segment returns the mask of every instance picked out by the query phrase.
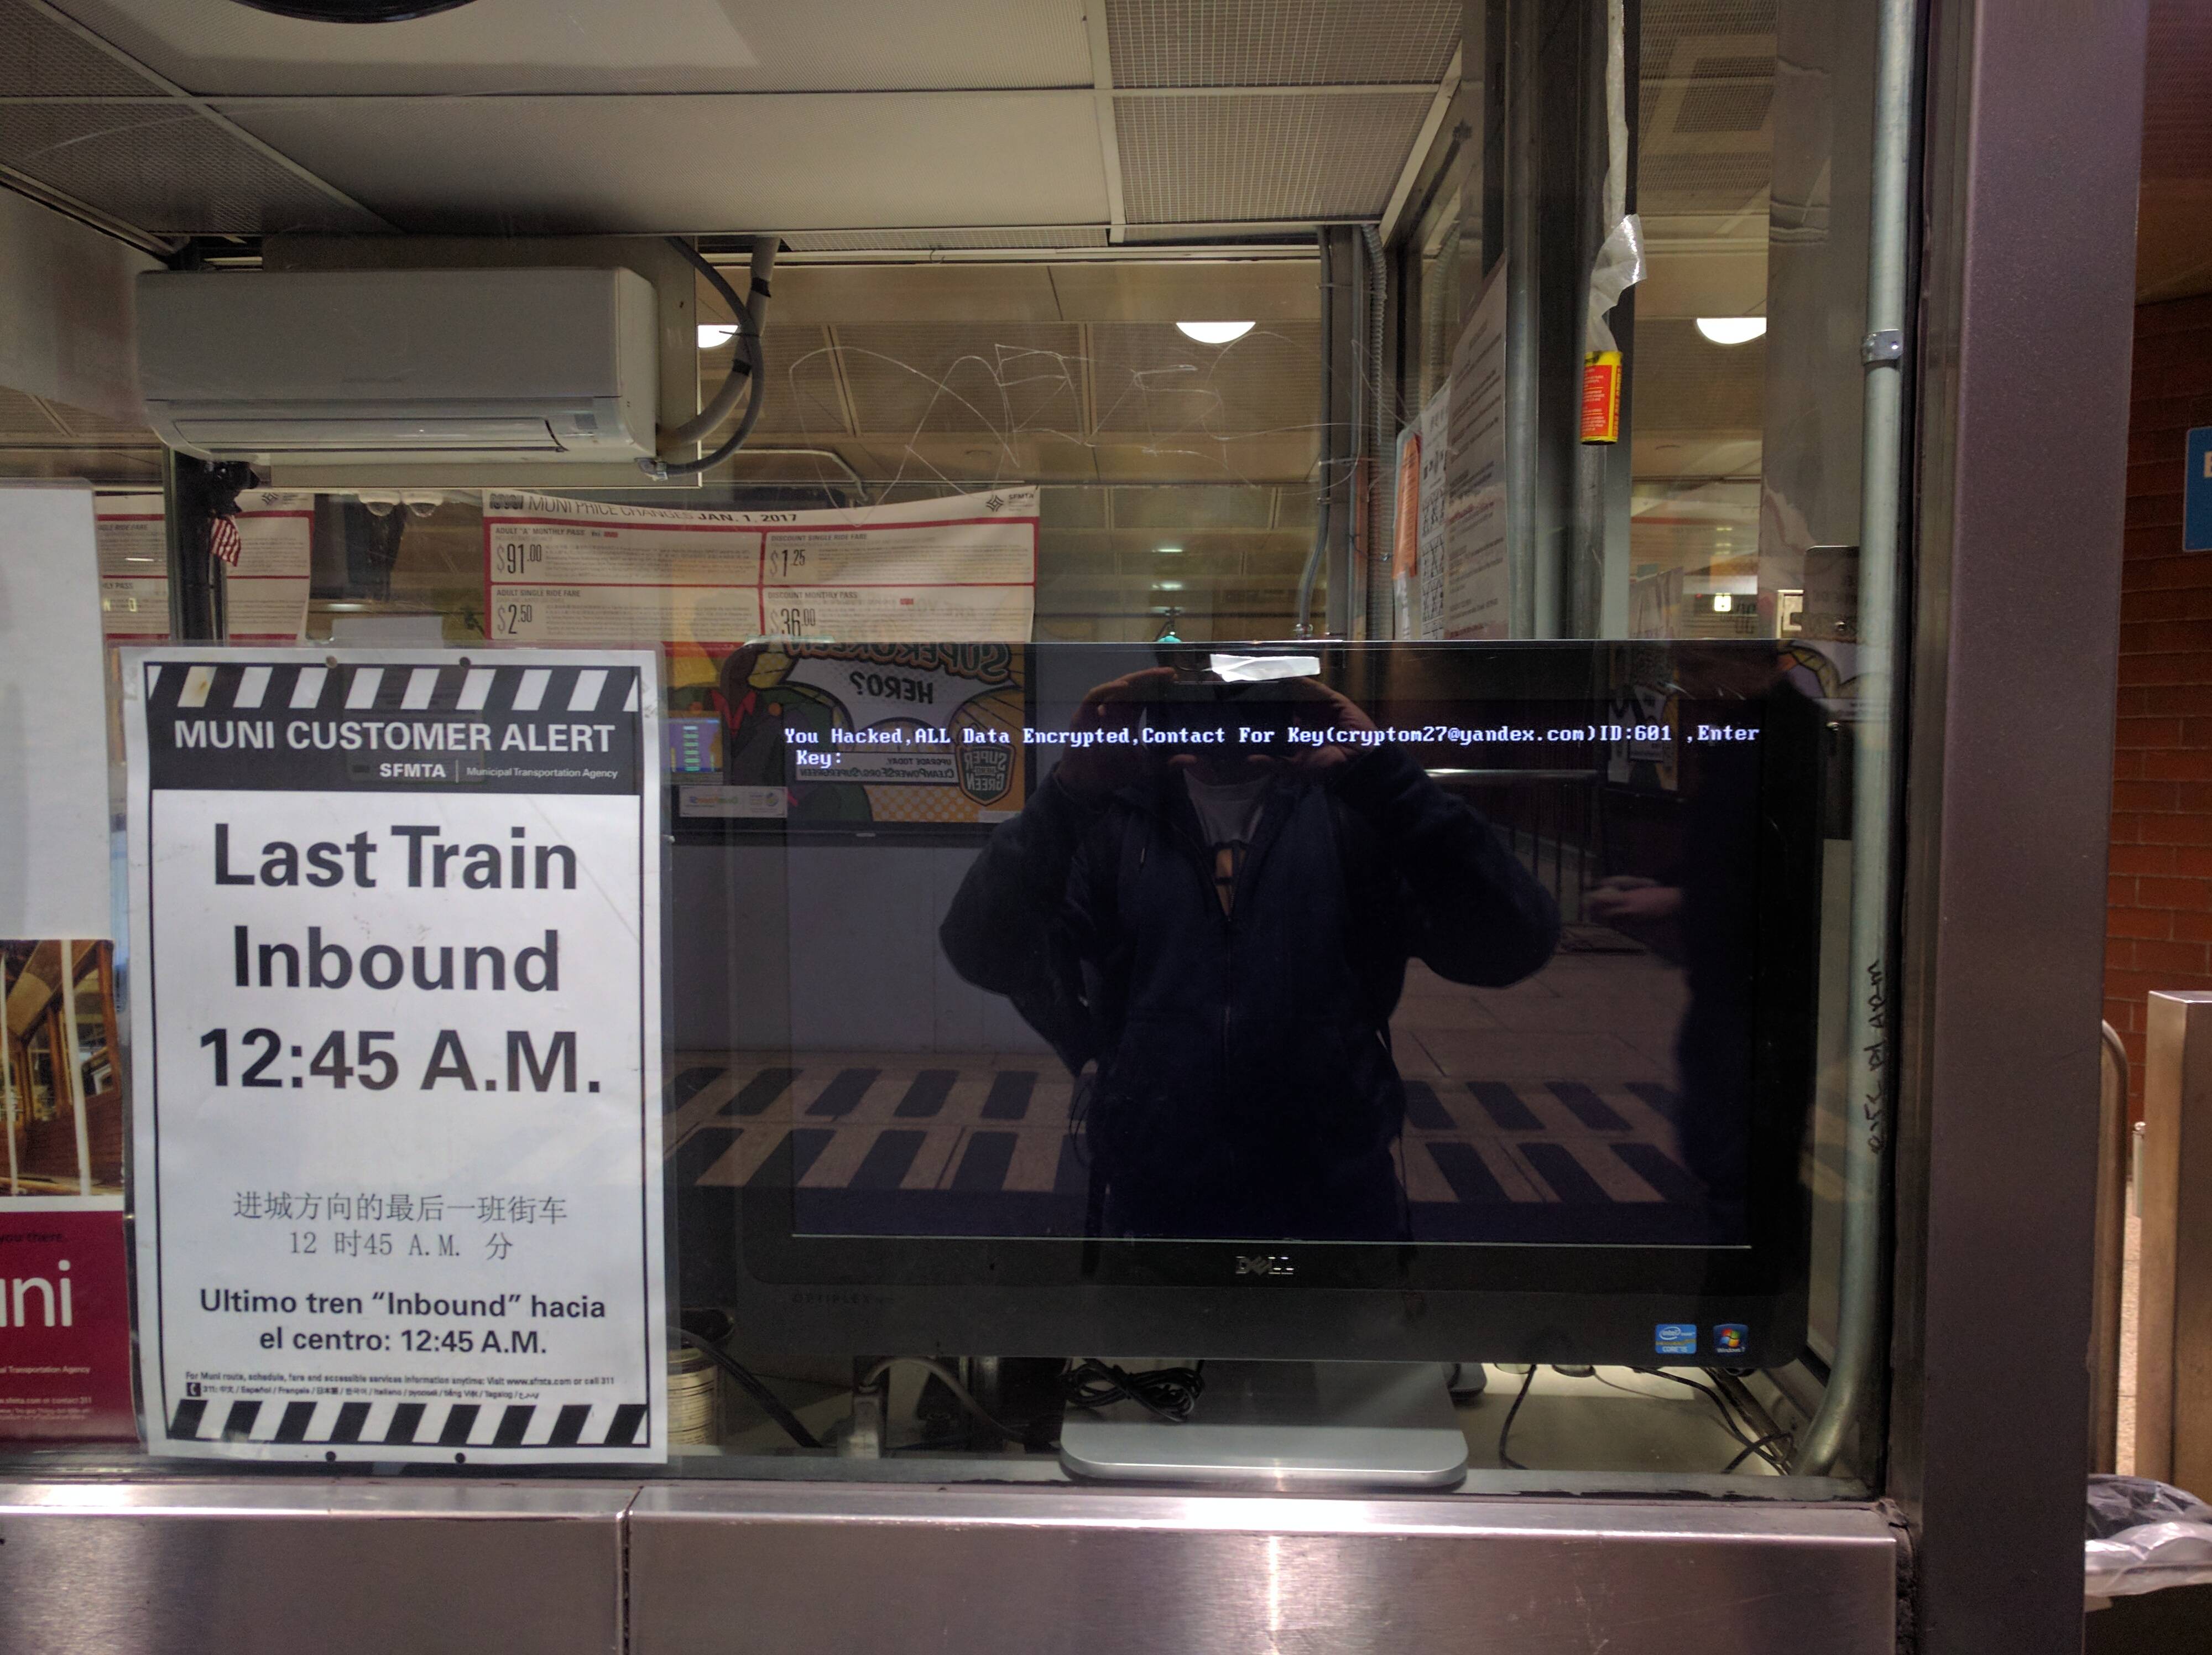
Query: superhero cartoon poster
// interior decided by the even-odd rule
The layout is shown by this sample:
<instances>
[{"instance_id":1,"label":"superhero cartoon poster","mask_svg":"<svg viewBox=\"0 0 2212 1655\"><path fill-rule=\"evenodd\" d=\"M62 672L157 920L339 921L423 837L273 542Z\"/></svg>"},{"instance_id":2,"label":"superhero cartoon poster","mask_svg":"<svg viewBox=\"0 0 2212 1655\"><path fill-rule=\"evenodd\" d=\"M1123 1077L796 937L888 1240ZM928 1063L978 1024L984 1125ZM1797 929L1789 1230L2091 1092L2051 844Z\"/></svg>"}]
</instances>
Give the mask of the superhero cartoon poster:
<instances>
[{"instance_id":1,"label":"superhero cartoon poster","mask_svg":"<svg viewBox=\"0 0 2212 1655\"><path fill-rule=\"evenodd\" d=\"M679 777L679 803L683 816L773 817L803 826L986 825L1017 813L1028 794L1026 651L1004 643L817 644L775 638L728 649L710 646L672 646L668 676L670 718L691 725L690 751L714 767Z\"/></svg>"}]
</instances>

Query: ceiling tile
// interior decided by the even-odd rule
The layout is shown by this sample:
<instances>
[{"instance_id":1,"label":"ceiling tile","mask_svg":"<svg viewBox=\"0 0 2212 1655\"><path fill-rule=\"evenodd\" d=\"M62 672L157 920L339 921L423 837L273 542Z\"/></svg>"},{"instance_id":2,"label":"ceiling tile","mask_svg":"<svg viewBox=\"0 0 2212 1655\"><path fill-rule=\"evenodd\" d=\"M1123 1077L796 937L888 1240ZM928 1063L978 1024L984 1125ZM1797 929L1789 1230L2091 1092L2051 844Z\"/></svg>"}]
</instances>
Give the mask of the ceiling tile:
<instances>
[{"instance_id":1,"label":"ceiling tile","mask_svg":"<svg viewBox=\"0 0 2212 1655\"><path fill-rule=\"evenodd\" d=\"M50 440L68 435L46 405L39 399L15 390L0 388L0 438L35 438Z\"/></svg>"},{"instance_id":2,"label":"ceiling tile","mask_svg":"<svg viewBox=\"0 0 2212 1655\"><path fill-rule=\"evenodd\" d=\"M162 89L46 15L16 0L0 0L0 97L123 97L156 94Z\"/></svg>"},{"instance_id":3,"label":"ceiling tile","mask_svg":"<svg viewBox=\"0 0 2212 1655\"><path fill-rule=\"evenodd\" d=\"M948 326L852 325L836 329L842 366L862 432L898 436L921 432L987 432L1009 440L1037 430L1079 435L1084 429L1080 329L1075 326L1011 323Z\"/></svg>"},{"instance_id":4,"label":"ceiling tile","mask_svg":"<svg viewBox=\"0 0 2212 1655\"><path fill-rule=\"evenodd\" d=\"M1227 440L1312 429L1320 405L1320 331L1318 322L1267 324L1229 346L1209 346L1189 340L1170 324L1098 324L1091 328L1097 427L1103 432L1135 435L1170 441L1192 437Z\"/></svg>"},{"instance_id":5,"label":"ceiling tile","mask_svg":"<svg viewBox=\"0 0 2212 1655\"><path fill-rule=\"evenodd\" d=\"M1139 88L1299 85L1436 82L1443 75L1462 33L1462 0L1105 0L1110 61L1115 86Z\"/></svg>"},{"instance_id":6,"label":"ceiling tile","mask_svg":"<svg viewBox=\"0 0 2212 1655\"><path fill-rule=\"evenodd\" d=\"M763 411L756 429L765 441L769 435L818 441L844 432L841 403L823 329L817 326L777 326L772 320L763 339L766 368ZM702 353L701 366L702 405L719 390L732 356L730 348ZM709 447L720 441L741 416L744 404L708 438Z\"/></svg>"},{"instance_id":7,"label":"ceiling tile","mask_svg":"<svg viewBox=\"0 0 2212 1655\"><path fill-rule=\"evenodd\" d=\"M10 106L0 123L0 162L138 228L157 234L270 234L291 231L345 232L380 228L372 217L349 207L183 104L137 105L56 103Z\"/></svg>"},{"instance_id":8,"label":"ceiling tile","mask_svg":"<svg viewBox=\"0 0 2212 1655\"><path fill-rule=\"evenodd\" d=\"M1057 248L1091 248L1108 246L1107 228L1102 224L971 228L892 230L840 230L798 232L785 238L790 249L798 252L852 252L886 250Z\"/></svg>"},{"instance_id":9,"label":"ceiling tile","mask_svg":"<svg viewBox=\"0 0 2212 1655\"><path fill-rule=\"evenodd\" d=\"M1115 100L1126 214L1132 224L1374 217L1384 208L1432 100L1427 93L1363 93L1336 94L1259 94L1155 98L1123 97Z\"/></svg>"},{"instance_id":10,"label":"ceiling tile","mask_svg":"<svg viewBox=\"0 0 2212 1655\"><path fill-rule=\"evenodd\" d=\"M1690 319L1638 319L1630 375L1633 425L1638 437L1662 431L1759 430L1763 425L1767 354L1764 338L1737 346L1717 346L1705 339Z\"/></svg>"},{"instance_id":11,"label":"ceiling tile","mask_svg":"<svg viewBox=\"0 0 2212 1655\"><path fill-rule=\"evenodd\" d=\"M275 100L220 104L230 119L410 231L505 234L640 233L1104 222L1107 209L1093 99L1088 91L896 94Z\"/></svg>"},{"instance_id":12,"label":"ceiling tile","mask_svg":"<svg viewBox=\"0 0 2212 1655\"><path fill-rule=\"evenodd\" d=\"M64 9L156 70L194 91L210 94L860 90L1089 86L1091 76L1081 0L481 0L428 17L374 26L320 23L273 15L228 0L59 0Z\"/></svg>"}]
</instances>

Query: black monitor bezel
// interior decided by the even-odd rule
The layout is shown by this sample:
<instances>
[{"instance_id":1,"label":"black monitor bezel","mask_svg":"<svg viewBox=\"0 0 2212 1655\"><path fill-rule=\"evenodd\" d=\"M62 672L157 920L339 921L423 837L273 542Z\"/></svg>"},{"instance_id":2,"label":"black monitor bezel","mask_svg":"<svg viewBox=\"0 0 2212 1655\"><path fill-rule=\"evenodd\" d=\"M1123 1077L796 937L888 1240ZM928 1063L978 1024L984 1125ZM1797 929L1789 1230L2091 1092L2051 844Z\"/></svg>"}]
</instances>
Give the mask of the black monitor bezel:
<instances>
[{"instance_id":1,"label":"black monitor bezel","mask_svg":"<svg viewBox=\"0 0 2212 1655\"><path fill-rule=\"evenodd\" d=\"M1395 1244L829 1236L796 1233L793 1179L772 1160L744 1190L732 1191L737 1249L734 1310L772 1348L927 1348L940 1354L1051 1354L1103 1349L1258 1356L1483 1357L1494 1360L1651 1361L1656 1320L1736 1321L1755 1329L1744 1365L1788 1361L1802 1347L1811 1208L1802 1165L1814 1086L1826 714L1804 697L1767 698L1796 739L1762 739L1754 1087L1763 1104L1751 1120L1747 1244L1726 1247L1497 1242ZM1790 647L1769 642L1332 645L1323 651L1327 679L1366 697L1419 686L1431 652L1480 653L1498 699L1589 701L1636 682L1757 678L1762 660L1781 667ZM1103 669L1129 653L1124 647L1042 645L1097 652Z\"/></svg>"}]
</instances>

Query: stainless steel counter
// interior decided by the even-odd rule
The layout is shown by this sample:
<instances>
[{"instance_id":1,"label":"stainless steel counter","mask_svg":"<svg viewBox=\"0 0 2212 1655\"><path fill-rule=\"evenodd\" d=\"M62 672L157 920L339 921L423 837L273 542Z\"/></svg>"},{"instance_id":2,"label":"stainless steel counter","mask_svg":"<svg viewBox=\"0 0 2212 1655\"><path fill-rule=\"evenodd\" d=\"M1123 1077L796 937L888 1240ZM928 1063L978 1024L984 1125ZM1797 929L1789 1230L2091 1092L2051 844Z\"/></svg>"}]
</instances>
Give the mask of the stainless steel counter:
<instances>
[{"instance_id":1,"label":"stainless steel counter","mask_svg":"<svg viewBox=\"0 0 2212 1655\"><path fill-rule=\"evenodd\" d=\"M1059 1652L1345 1652L1480 1649L1509 1654L1606 1649L1682 1655L1881 1655L1894 1649L1898 1535L1882 1510L1864 1505L1434 1496L1385 1500L1129 1492L1075 1487L723 1482L507 1483L405 1481L21 1482L0 1485L0 1648L45 1655L443 1655L869 1651Z\"/></svg>"}]
</instances>

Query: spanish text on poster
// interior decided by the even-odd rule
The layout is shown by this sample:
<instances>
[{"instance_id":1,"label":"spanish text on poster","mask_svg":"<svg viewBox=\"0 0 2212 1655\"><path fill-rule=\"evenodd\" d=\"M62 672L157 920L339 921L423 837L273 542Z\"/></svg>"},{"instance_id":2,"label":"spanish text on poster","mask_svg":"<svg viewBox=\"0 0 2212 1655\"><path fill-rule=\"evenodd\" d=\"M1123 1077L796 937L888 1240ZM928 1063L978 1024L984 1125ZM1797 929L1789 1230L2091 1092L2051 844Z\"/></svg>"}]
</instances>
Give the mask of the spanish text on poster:
<instances>
[{"instance_id":1,"label":"spanish text on poster","mask_svg":"<svg viewBox=\"0 0 2212 1655\"><path fill-rule=\"evenodd\" d=\"M665 1455L665 1273L660 1215L658 657L647 652L501 652L489 662L388 652L159 648L131 649L124 661L138 1055L133 1075L142 1389L151 1447L173 1456L483 1463L656 1461Z\"/></svg>"}]
</instances>

